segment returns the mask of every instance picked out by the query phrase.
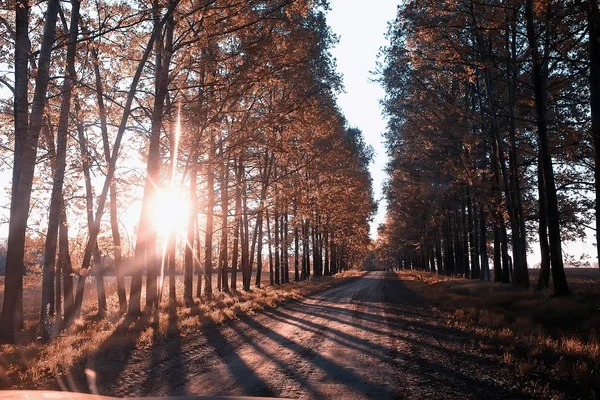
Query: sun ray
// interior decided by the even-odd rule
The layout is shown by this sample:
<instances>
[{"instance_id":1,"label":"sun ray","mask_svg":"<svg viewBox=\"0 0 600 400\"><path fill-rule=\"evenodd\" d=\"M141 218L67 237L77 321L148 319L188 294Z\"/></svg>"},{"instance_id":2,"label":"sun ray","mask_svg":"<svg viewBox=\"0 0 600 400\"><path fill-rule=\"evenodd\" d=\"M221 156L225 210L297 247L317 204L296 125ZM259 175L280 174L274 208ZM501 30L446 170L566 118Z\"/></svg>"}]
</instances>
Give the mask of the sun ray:
<instances>
[{"instance_id":1,"label":"sun ray","mask_svg":"<svg viewBox=\"0 0 600 400\"><path fill-rule=\"evenodd\" d=\"M184 224L187 217L187 211L190 202L186 200L185 191L179 190L175 187L175 177L177 164L179 145L179 141L181 133L181 105L179 102L175 129L173 149L171 161L171 167L168 190L164 191L159 191L157 196L156 213L155 218L157 218L158 226L162 230L164 237L162 249L160 272L160 281L158 287L158 304L160 304L162 296L165 273L165 265L169 243L171 239L172 233L176 233Z\"/></svg>"}]
</instances>

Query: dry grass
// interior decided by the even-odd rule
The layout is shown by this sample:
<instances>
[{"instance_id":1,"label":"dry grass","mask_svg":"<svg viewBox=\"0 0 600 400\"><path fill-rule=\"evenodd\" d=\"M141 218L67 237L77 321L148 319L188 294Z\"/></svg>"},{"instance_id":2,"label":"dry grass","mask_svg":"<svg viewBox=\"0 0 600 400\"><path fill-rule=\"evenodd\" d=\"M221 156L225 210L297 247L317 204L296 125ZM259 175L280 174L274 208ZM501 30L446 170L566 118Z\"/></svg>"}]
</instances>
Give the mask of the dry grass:
<instances>
[{"instance_id":1,"label":"dry grass","mask_svg":"<svg viewBox=\"0 0 600 400\"><path fill-rule=\"evenodd\" d=\"M551 385L578 391L581 396L597 398L600 393L600 342L596 335L600 328L600 273L596 270L567 270L569 284L574 294L567 298L554 298L550 290L539 291L516 289L511 286L438 276L434 274L409 271L398 272L402 279L409 281L408 285L429 299L449 316L447 324L492 340L500 347L495 349L504 353L503 362L514 367L517 374L534 382L545 380Z\"/></svg>"},{"instance_id":2,"label":"dry grass","mask_svg":"<svg viewBox=\"0 0 600 400\"><path fill-rule=\"evenodd\" d=\"M117 313L118 305L116 290L109 281L107 288L109 314L104 319L95 318L96 311L94 282L89 282L83 314L70 328L56 335L50 343L43 343L39 340L32 339L38 316L35 305L39 300L39 286L35 281L27 282L25 293L27 323L28 330L19 345L0 345L0 389L17 389L29 383L63 375L77 362L98 351L118 352L125 346L140 348L150 346L155 339L167 339L175 330L178 335L184 336L201 327L234 319L243 314L251 314L270 307L274 307L288 300L298 299L315 292L337 285L362 274L354 270L331 277L325 277L302 282L258 288L253 287L250 292L239 291L234 294L226 293L215 293L210 301L205 298L198 300L192 308L185 307L181 301L183 290L183 282L177 281L178 304L170 304L165 298L168 294L163 292L163 301L159 313L142 318L133 324Z\"/></svg>"}]
</instances>

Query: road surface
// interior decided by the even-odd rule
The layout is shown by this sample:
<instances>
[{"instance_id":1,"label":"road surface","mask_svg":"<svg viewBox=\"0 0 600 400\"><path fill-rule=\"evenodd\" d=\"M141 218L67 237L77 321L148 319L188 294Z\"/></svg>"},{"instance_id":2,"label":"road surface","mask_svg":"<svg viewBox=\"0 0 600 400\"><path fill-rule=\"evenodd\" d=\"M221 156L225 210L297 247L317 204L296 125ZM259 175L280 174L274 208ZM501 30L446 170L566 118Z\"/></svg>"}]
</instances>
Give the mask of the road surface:
<instances>
[{"instance_id":1,"label":"road surface","mask_svg":"<svg viewBox=\"0 0 600 400\"><path fill-rule=\"evenodd\" d=\"M425 300L411 290L391 272L371 272L360 278L303 299L219 326L208 327L183 337L175 332L170 339L144 350L116 350L98 355L87 361L87 368L95 372L95 389L102 394L122 396L207 395L237 395L297 398L363 399L367 398L464 399L472 398L501 399L528 398L513 373L499 361L500 355L493 351L483 352L480 340L446 325L440 313ZM63 384L82 391L83 378L75 373Z\"/></svg>"}]
</instances>

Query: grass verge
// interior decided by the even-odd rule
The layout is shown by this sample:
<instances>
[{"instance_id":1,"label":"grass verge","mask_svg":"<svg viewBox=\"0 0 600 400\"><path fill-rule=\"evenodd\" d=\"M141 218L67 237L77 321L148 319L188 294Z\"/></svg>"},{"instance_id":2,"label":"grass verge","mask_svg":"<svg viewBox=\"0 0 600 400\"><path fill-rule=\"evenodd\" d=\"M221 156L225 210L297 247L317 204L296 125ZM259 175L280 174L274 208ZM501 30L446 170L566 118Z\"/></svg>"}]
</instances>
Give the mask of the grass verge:
<instances>
[{"instance_id":1,"label":"grass verge","mask_svg":"<svg viewBox=\"0 0 600 400\"><path fill-rule=\"evenodd\" d=\"M408 271L398 271L400 278L406 281L408 286L433 302L435 306L447 314L447 324L489 340L497 348L488 350L503 353L503 362L514 368L515 373L523 379L529 379L534 386L540 385L562 390L576 397L600 398L600 343L596 335L600 327L600 279L595 270L593 276L583 277L573 276L569 285L575 294L566 298L553 298L550 290L538 291L519 289L506 285L439 276L431 273Z\"/></svg>"}]
</instances>

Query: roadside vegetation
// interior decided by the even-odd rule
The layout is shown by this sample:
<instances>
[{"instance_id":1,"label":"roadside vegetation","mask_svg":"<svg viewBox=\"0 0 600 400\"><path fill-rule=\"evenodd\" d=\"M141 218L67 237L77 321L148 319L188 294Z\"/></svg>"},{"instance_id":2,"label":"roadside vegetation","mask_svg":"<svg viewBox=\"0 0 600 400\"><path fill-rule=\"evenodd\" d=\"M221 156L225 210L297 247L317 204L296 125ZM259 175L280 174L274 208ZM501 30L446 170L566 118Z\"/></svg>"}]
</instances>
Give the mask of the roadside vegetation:
<instances>
[{"instance_id":1,"label":"roadside vegetation","mask_svg":"<svg viewBox=\"0 0 600 400\"><path fill-rule=\"evenodd\" d=\"M503 361L512 367L521 378L529 380L534 386L549 386L572 394L576 397L586 397L595 398L600 392L600 342L597 335L600 330L600 274L594 269L566 269L573 295L569 297L554 297L551 290L526 291L507 285L454 278L421 271L397 271L399 277L407 282L408 287L416 291L431 301L447 318L448 325L470 332L490 343L481 348L482 352L490 351L504 353Z\"/></svg>"},{"instance_id":2,"label":"roadside vegetation","mask_svg":"<svg viewBox=\"0 0 600 400\"><path fill-rule=\"evenodd\" d=\"M568 241L598 240L600 229L600 11L598 1L472 1L446 2L410 0L400 5L388 31L389 44L381 52L380 82L386 93L382 103L388 122L385 138L390 161L387 166L390 177L386 190L388 210L374 247L375 263L387 268L407 271L399 273L447 314L449 323L494 340L505 354L504 358L524 379L560 385L592 399L600 397L598 332L600 320L599 269L590 269L585 276L567 268L575 260L564 251ZM581 254L581 264L594 265L600 251L597 245L594 254ZM540 260L534 260L530 255L533 247ZM540 268L530 269L538 261Z\"/></svg>"}]
</instances>

